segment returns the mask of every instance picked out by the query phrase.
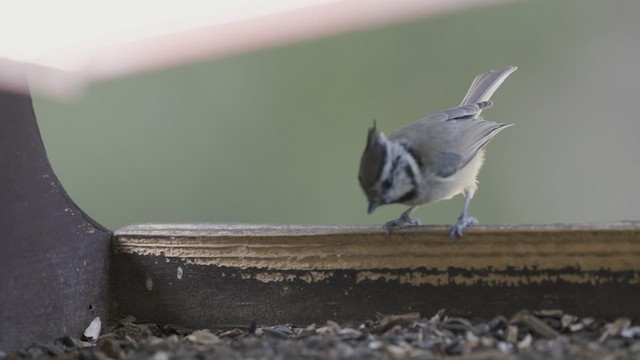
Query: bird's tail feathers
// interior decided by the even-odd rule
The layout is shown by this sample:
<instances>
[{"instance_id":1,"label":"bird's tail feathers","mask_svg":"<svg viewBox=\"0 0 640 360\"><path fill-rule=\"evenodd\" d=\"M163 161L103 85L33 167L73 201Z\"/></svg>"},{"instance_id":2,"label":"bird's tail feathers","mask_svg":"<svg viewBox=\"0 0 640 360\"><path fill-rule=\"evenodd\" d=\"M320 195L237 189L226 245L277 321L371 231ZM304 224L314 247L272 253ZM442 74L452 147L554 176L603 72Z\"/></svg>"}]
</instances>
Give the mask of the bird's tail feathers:
<instances>
[{"instance_id":1,"label":"bird's tail feathers","mask_svg":"<svg viewBox=\"0 0 640 360\"><path fill-rule=\"evenodd\" d=\"M476 104L476 103L488 101L494 93L509 75L518 69L514 66L510 66L498 71L490 71L479 75L475 78L470 87L461 104L462 105Z\"/></svg>"}]
</instances>

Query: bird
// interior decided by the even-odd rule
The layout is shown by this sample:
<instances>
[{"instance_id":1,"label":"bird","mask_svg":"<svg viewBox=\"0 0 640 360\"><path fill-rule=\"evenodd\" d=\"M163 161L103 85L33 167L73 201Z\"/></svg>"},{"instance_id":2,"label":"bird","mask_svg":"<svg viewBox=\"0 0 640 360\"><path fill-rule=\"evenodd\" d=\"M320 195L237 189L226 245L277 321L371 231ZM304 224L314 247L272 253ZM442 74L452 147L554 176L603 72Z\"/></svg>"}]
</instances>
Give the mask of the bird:
<instances>
[{"instance_id":1,"label":"bird","mask_svg":"<svg viewBox=\"0 0 640 360\"><path fill-rule=\"evenodd\" d=\"M468 226L478 224L477 218L468 215L469 204L477 189L477 176L484 161L485 146L500 132L513 125L484 120L480 116L483 110L490 108L493 104L490 98L510 74L518 69L514 66L509 66L501 70L484 72L475 78L459 106L431 114L401 128L387 136L377 128L376 120L368 131L365 149L361 157L358 177L360 185L368 201L368 213L370 214L381 205L399 203L410 207L397 218L387 222L382 227L388 237L392 229L398 229L422 224L419 219L411 217L412 212L421 205L451 198L459 194L465 194L464 207L457 221L451 228L449 234L450 238L461 237Z\"/></svg>"}]
</instances>

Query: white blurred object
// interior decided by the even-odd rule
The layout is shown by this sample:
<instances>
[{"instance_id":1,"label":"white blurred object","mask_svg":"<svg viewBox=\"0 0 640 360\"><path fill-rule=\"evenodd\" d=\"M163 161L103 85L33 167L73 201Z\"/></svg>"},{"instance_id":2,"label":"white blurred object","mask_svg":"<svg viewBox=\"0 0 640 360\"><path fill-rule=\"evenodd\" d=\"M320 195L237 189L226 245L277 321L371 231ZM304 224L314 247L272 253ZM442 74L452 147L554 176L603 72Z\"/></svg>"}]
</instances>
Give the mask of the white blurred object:
<instances>
[{"instance_id":1,"label":"white blurred object","mask_svg":"<svg viewBox=\"0 0 640 360\"><path fill-rule=\"evenodd\" d=\"M3 10L0 16L0 87L16 91L27 91L26 73L33 91L52 97L66 97L74 94L89 82L122 76L133 73L193 62L201 59L212 58L355 30L431 16L477 6L504 2L509 0L408 0L398 1L376 0L246 0L242 2L190 0L185 1L117 0L102 2L71 0L0 0Z\"/></svg>"},{"instance_id":2,"label":"white blurred object","mask_svg":"<svg viewBox=\"0 0 640 360\"><path fill-rule=\"evenodd\" d=\"M97 341L101 331L101 321L99 317L96 317L90 324L86 329L83 334L85 338L89 341L94 343Z\"/></svg>"}]
</instances>

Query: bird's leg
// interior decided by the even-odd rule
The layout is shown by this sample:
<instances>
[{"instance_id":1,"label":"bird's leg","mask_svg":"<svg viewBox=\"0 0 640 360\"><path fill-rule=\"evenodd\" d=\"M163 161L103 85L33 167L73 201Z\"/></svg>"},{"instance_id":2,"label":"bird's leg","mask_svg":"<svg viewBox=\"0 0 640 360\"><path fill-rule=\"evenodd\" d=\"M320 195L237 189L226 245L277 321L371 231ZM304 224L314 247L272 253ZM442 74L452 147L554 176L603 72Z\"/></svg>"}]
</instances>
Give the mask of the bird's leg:
<instances>
[{"instance_id":1,"label":"bird's leg","mask_svg":"<svg viewBox=\"0 0 640 360\"><path fill-rule=\"evenodd\" d=\"M463 236L463 230L469 225L477 225L478 221L475 217L467 216L470 201L473 196L473 192L467 192L465 195L465 202L464 207L462 213L459 218L457 223L453 225L450 231L450 238L455 238L456 236L461 237Z\"/></svg>"},{"instance_id":2,"label":"bird's leg","mask_svg":"<svg viewBox=\"0 0 640 360\"><path fill-rule=\"evenodd\" d=\"M394 229L399 229L407 227L407 225L421 225L420 219L410 217L410 215L416 208L416 206L412 206L401 214L398 218L390 221L384 224L383 228L387 236L389 236L391 229L396 228Z\"/></svg>"}]
</instances>

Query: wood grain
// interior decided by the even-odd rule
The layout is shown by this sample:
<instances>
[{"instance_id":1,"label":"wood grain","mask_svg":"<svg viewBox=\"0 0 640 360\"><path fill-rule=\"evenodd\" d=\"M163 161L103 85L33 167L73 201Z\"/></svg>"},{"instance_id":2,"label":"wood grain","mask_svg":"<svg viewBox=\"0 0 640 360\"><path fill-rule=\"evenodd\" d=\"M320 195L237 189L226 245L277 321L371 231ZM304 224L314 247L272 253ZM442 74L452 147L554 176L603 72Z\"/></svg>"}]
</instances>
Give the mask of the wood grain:
<instances>
[{"instance_id":1,"label":"wood grain","mask_svg":"<svg viewBox=\"0 0 640 360\"><path fill-rule=\"evenodd\" d=\"M246 224L146 224L130 226L117 231L114 242L116 265L116 290L121 315L132 312L156 321L167 320L191 325L248 323L253 320L306 323L372 317L375 312L396 313L410 311L434 312L443 307L480 316L488 316L524 308L564 308L570 312L606 317L640 314L633 301L640 296L640 222L619 223L512 226L478 226L468 230L464 238L451 241L447 238L448 227L426 226L397 231L387 238L377 226L258 225ZM212 302L225 311L213 313L198 304ZM122 276L137 277L137 281L124 281ZM134 306L135 297L144 301Z\"/></svg>"}]
</instances>

